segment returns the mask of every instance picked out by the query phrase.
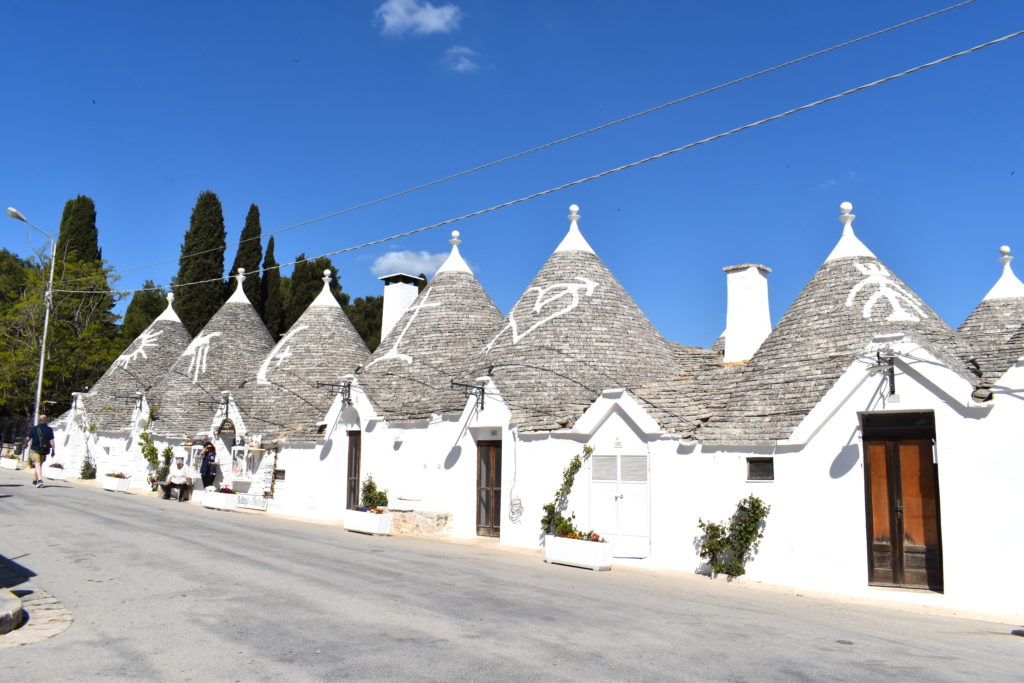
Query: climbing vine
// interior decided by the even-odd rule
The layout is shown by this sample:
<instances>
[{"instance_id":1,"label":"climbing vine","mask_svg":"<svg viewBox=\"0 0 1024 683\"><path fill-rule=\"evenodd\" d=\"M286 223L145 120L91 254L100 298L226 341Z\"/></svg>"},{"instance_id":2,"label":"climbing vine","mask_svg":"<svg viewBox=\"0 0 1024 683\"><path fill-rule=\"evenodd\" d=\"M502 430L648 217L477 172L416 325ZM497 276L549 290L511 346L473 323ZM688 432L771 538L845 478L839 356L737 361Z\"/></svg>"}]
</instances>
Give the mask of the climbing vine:
<instances>
[{"instance_id":1,"label":"climbing vine","mask_svg":"<svg viewBox=\"0 0 1024 683\"><path fill-rule=\"evenodd\" d=\"M590 538L595 535L591 532L583 533L574 526L575 515L563 516L568 504L568 498L572 489L576 476L585 461L590 458L594 448L585 445L582 454L575 455L563 473L563 481L561 486L555 493L553 501L543 506L544 514L541 519L542 530L548 534L573 538Z\"/></svg>"},{"instance_id":2,"label":"climbing vine","mask_svg":"<svg viewBox=\"0 0 1024 683\"><path fill-rule=\"evenodd\" d=\"M699 520L698 526L704 534L698 538L700 556L710 564L713 572L734 577L744 575L745 566L756 550L763 536L763 530L770 507L757 497L751 495L739 502L735 512L727 525Z\"/></svg>"},{"instance_id":3,"label":"climbing vine","mask_svg":"<svg viewBox=\"0 0 1024 683\"><path fill-rule=\"evenodd\" d=\"M142 454L148 462L151 468L156 468L159 464L159 450L153 442L152 436L148 431L152 421L147 422L140 436L139 444Z\"/></svg>"}]
</instances>

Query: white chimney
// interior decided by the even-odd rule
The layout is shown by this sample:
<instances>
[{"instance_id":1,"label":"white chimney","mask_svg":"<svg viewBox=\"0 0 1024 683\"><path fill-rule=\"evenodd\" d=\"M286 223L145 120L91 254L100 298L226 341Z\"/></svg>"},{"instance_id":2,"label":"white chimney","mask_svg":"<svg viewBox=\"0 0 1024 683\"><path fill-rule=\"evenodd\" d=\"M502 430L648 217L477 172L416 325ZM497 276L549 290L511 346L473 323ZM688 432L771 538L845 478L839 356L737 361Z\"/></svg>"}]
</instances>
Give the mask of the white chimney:
<instances>
[{"instance_id":1,"label":"white chimney","mask_svg":"<svg viewBox=\"0 0 1024 683\"><path fill-rule=\"evenodd\" d=\"M408 308L413 305L419 293L418 284L423 282L422 278L401 273L379 277L385 284L381 336L382 343Z\"/></svg>"},{"instance_id":2,"label":"white chimney","mask_svg":"<svg viewBox=\"0 0 1024 683\"><path fill-rule=\"evenodd\" d=\"M771 331L767 280L766 275L772 271L766 266L754 264L744 264L722 268L727 275L727 313L724 355L723 359L725 363L745 362L751 358Z\"/></svg>"}]
</instances>

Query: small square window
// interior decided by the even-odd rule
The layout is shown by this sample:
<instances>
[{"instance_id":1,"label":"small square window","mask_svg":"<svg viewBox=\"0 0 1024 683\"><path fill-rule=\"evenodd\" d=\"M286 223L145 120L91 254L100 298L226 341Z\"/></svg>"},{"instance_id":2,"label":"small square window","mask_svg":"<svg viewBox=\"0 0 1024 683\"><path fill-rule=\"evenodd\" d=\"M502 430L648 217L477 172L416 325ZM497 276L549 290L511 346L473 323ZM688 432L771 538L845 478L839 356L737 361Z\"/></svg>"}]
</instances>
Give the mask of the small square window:
<instances>
[{"instance_id":1,"label":"small square window","mask_svg":"<svg viewBox=\"0 0 1024 683\"><path fill-rule=\"evenodd\" d=\"M774 469L773 458L768 457L766 458L747 458L748 472L747 477L748 481L774 481Z\"/></svg>"},{"instance_id":2,"label":"small square window","mask_svg":"<svg viewBox=\"0 0 1024 683\"><path fill-rule=\"evenodd\" d=\"M286 477L286 471L283 469L275 469L273 477L276 482L284 481Z\"/></svg>"}]
</instances>

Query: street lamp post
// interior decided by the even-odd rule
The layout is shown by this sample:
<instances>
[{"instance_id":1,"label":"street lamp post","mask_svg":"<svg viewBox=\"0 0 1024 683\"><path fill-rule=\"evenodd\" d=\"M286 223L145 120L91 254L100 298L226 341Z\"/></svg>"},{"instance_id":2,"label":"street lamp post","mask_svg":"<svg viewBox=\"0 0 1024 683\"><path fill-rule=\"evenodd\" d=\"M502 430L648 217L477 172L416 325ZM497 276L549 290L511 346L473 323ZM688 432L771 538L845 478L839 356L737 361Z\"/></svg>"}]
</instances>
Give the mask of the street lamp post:
<instances>
[{"instance_id":1,"label":"street lamp post","mask_svg":"<svg viewBox=\"0 0 1024 683\"><path fill-rule=\"evenodd\" d=\"M56 245L54 237L33 224L14 207L7 207L7 213L10 217L23 222L47 238L50 244L50 262L49 277L45 297L45 304L44 325L40 353L34 411L33 424L38 424L39 420L47 338L50 312L52 305L52 294L55 260L55 251Z\"/></svg>"}]
</instances>

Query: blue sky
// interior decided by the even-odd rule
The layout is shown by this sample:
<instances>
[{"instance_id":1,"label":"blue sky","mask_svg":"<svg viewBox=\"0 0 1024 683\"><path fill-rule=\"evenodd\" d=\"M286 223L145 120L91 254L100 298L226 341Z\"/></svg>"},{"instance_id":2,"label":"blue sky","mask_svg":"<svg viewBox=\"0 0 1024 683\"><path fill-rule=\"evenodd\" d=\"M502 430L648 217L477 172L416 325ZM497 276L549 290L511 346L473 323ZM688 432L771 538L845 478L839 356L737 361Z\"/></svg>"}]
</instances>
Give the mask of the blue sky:
<instances>
[{"instance_id":1,"label":"blue sky","mask_svg":"<svg viewBox=\"0 0 1024 683\"><path fill-rule=\"evenodd\" d=\"M266 233L481 164L953 4L954 0L840 3L801 0L708 2L421 0L322 2L39 2L3 3L0 60L5 66L0 204L16 207L43 229L56 230L65 200L83 193L96 200L103 255L118 271L177 257L195 197L208 188L221 196L231 242L238 238L250 202L259 205ZM465 256L503 313L508 311L565 233L568 204L580 204L584 235L667 339L709 346L725 326L725 266L749 262L768 264L773 319L778 320L839 238L838 204L853 201L859 237L955 328L999 277L998 247L1008 243L1024 257L1024 127L1024 37L937 67L632 170L458 224ZM1024 28L1024 2L979 0L973 4L775 73L454 181L276 236L278 261L333 251L484 208L719 133ZM351 295L380 294L375 272L404 262L388 252L447 253L450 227L333 258ZM27 255L42 241L24 226L4 217L0 246ZM138 287L145 278L165 284L178 268L176 263L124 273L118 287Z\"/></svg>"}]
</instances>

